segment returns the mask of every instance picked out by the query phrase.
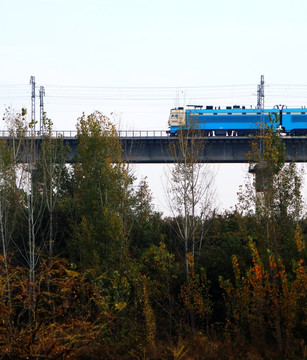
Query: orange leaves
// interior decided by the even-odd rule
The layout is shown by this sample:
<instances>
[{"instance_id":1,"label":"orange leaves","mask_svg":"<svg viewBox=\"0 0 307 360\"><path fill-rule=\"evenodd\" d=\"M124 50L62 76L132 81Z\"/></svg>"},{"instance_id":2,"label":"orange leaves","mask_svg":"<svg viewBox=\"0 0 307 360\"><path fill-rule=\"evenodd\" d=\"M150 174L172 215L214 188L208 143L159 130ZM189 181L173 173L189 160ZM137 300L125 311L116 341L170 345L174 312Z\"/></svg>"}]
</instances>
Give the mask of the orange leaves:
<instances>
[{"instance_id":1,"label":"orange leaves","mask_svg":"<svg viewBox=\"0 0 307 360\"><path fill-rule=\"evenodd\" d=\"M237 257L234 254L232 260L233 268L236 280L238 281L239 280L241 276L240 274L240 270Z\"/></svg>"},{"instance_id":2,"label":"orange leaves","mask_svg":"<svg viewBox=\"0 0 307 360\"><path fill-rule=\"evenodd\" d=\"M194 276L195 275L194 268L194 257L192 253L188 252L186 256L187 256L187 260L189 269L189 274L190 276Z\"/></svg>"},{"instance_id":3,"label":"orange leaves","mask_svg":"<svg viewBox=\"0 0 307 360\"><path fill-rule=\"evenodd\" d=\"M42 358L55 359L60 358L64 360L73 359L78 352L84 347L95 343L97 337L103 335L103 330L113 317L109 310L107 313L101 311L102 304L106 302L97 287L85 280L85 276L67 268L67 264L55 259L49 266L43 262L37 270L36 282L31 285L34 296L34 301L28 296L29 288L28 274L26 269L10 267L10 286L11 294L9 298L6 293L0 299L1 320L0 325L0 357L25 359L30 358ZM4 275L0 273L0 282Z\"/></svg>"},{"instance_id":4,"label":"orange leaves","mask_svg":"<svg viewBox=\"0 0 307 360\"><path fill-rule=\"evenodd\" d=\"M301 229L297 228L295 230L294 238L295 236L296 245L298 253L301 253L305 248L305 241L303 239Z\"/></svg>"},{"instance_id":5,"label":"orange leaves","mask_svg":"<svg viewBox=\"0 0 307 360\"><path fill-rule=\"evenodd\" d=\"M276 339L281 352L282 349L281 343L288 344L294 340L293 334L293 330L299 318L298 314L300 310L300 299L307 299L307 279L306 268L303 263L302 259L295 263L292 274L286 270L281 258L277 258L273 254L269 254L267 263L262 261L254 242L251 239L249 245L252 256L252 263L245 273L245 277L241 276L237 257L233 255L233 266L235 278L235 283L233 284L229 281L220 281L222 287L224 291L224 297L228 311L228 323L234 331L242 336L252 336L252 341L263 346L266 340L263 334L269 334ZM298 230L295 235L297 243L301 244L301 234ZM299 253L302 246L298 246Z\"/></svg>"},{"instance_id":6,"label":"orange leaves","mask_svg":"<svg viewBox=\"0 0 307 360\"><path fill-rule=\"evenodd\" d=\"M199 315L202 319L206 318L208 320L212 312L212 303L211 298L209 293L210 285L210 281L209 281L203 268L199 274L195 274L193 270L189 278L186 283L181 286L180 292L180 296L187 310Z\"/></svg>"},{"instance_id":7,"label":"orange leaves","mask_svg":"<svg viewBox=\"0 0 307 360\"><path fill-rule=\"evenodd\" d=\"M269 264L270 272L275 275L272 277L274 278L278 276L277 273L277 265L275 259L271 254L269 257Z\"/></svg>"},{"instance_id":8,"label":"orange leaves","mask_svg":"<svg viewBox=\"0 0 307 360\"><path fill-rule=\"evenodd\" d=\"M296 275L296 280L293 286L299 297L307 297L307 277L306 266L304 266L304 264L303 259L300 259L294 266L294 271Z\"/></svg>"}]
</instances>

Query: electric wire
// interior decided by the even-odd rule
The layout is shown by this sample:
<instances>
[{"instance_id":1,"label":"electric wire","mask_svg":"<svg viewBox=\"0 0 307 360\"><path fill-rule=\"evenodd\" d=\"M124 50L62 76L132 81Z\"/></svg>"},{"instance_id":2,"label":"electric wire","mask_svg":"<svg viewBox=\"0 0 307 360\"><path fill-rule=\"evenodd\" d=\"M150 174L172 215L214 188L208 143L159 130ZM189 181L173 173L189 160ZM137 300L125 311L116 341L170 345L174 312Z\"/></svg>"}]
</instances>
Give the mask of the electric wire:
<instances>
[{"instance_id":1,"label":"electric wire","mask_svg":"<svg viewBox=\"0 0 307 360\"><path fill-rule=\"evenodd\" d=\"M115 102L129 106L134 106L138 103L146 104L155 103L157 107L169 104L171 108L175 103L179 106L191 103L197 103L205 105L212 102L216 105L231 105L231 101L238 105L245 104L253 105L256 101L256 86L251 84L238 84L232 85L180 86L98 86L52 85L48 85L44 86L46 91L45 100L45 105L78 106L101 104L105 105L108 103L113 107ZM306 104L307 92L307 85L275 84L265 84L265 90L266 104L272 104L283 103L289 106L295 105L300 107ZM11 85L0 85L0 104L26 104L30 101L31 91L30 85L22 84L15 84ZM36 85L36 96L39 97L39 85Z\"/></svg>"}]
</instances>

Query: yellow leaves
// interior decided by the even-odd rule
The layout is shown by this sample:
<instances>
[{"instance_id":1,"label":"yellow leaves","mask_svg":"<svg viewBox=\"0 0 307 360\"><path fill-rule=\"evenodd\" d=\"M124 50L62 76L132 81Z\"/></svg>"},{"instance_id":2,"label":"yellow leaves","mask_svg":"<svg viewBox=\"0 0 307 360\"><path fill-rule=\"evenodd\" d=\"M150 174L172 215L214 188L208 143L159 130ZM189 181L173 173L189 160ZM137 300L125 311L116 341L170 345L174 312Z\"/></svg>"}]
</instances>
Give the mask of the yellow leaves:
<instances>
[{"instance_id":1,"label":"yellow leaves","mask_svg":"<svg viewBox=\"0 0 307 360\"><path fill-rule=\"evenodd\" d=\"M189 350L189 346L186 344L181 345L181 341L179 341L179 343L171 348L168 349L171 351L174 360L181 360L186 359L186 355L188 354Z\"/></svg>"},{"instance_id":2,"label":"yellow leaves","mask_svg":"<svg viewBox=\"0 0 307 360\"><path fill-rule=\"evenodd\" d=\"M198 315L202 318L209 317L212 311L212 304L209 292L210 284L203 269L200 274L194 274L190 277L186 283L181 286L180 292L180 296L187 310L191 311Z\"/></svg>"},{"instance_id":3,"label":"yellow leaves","mask_svg":"<svg viewBox=\"0 0 307 360\"><path fill-rule=\"evenodd\" d=\"M307 277L306 266L305 268L303 259L300 259L295 265L294 270L297 278L296 279L295 288L296 290L299 294L301 296L307 297Z\"/></svg>"},{"instance_id":4,"label":"yellow leaves","mask_svg":"<svg viewBox=\"0 0 307 360\"><path fill-rule=\"evenodd\" d=\"M0 296L0 311L1 315L0 326L0 343L10 344L4 356L14 359L19 353L18 358L57 358L65 360L76 358L78 351L85 346L90 346L95 343L95 339L100 335L103 328L111 321L113 316L106 299L101 293L101 289L86 280L85 276L68 268L66 261L56 260L50 262L41 262L37 269L35 282L31 283L34 294L33 302L29 297L29 288L28 273L26 268L10 267L10 295ZM125 308L126 303L118 302L115 310L120 311ZM0 273L0 284L2 277Z\"/></svg>"},{"instance_id":5,"label":"yellow leaves","mask_svg":"<svg viewBox=\"0 0 307 360\"><path fill-rule=\"evenodd\" d=\"M110 157L106 157L105 160L105 161L107 164L111 164L114 160Z\"/></svg>"},{"instance_id":6,"label":"yellow leaves","mask_svg":"<svg viewBox=\"0 0 307 360\"><path fill-rule=\"evenodd\" d=\"M71 270L65 269L66 274L71 277L75 277L79 276L79 273L75 271Z\"/></svg>"},{"instance_id":7,"label":"yellow leaves","mask_svg":"<svg viewBox=\"0 0 307 360\"><path fill-rule=\"evenodd\" d=\"M277 323L283 333L291 334L300 310L302 297L307 300L307 279L306 268L303 263L302 259L295 263L292 274L286 270L281 258L270 253L266 261L262 262L255 243L250 239L249 246L252 257L252 263L245 273L245 277L241 276L237 257L233 256L233 266L236 280L233 285L230 280L226 281L220 280L221 285L228 313L228 327L232 327L237 332L242 332L243 337L247 333L254 337L255 341L260 341L258 337L262 334L271 332L273 337L277 336L274 330ZM296 236L297 243L300 243L301 236L298 230Z\"/></svg>"},{"instance_id":8,"label":"yellow leaves","mask_svg":"<svg viewBox=\"0 0 307 360\"><path fill-rule=\"evenodd\" d=\"M164 242L160 242L159 246L152 245L144 254L142 260L144 264L151 268L157 269L166 275L169 275L174 266L174 255L168 252L168 251Z\"/></svg>"},{"instance_id":9,"label":"yellow leaves","mask_svg":"<svg viewBox=\"0 0 307 360\"><path fill-rule=\"evenodd\" d=\"M151 347L155 349L156 328L156 326L155 315L150 302L147 286L147 279L145 275L141 278L143 278L143 310L145 318L146 324L147 340Z\"/></svg>"},{"instance_id":10,"label":"yellow leaves","mask_svg":"<svg viewBox=\"0 0 307 360\"><path fill-rule=\"evenodd\" d=\"M186 256L187 256L187 258L189 269L189 275L193 276L194 274L194 257L192 253L188 252Z\"/></svg>"},{"instance_id":11,"label":"yellow leaves","mask_svg":"<svg viewBox=\"0 0 307 360\"><path fill-rule=\"evenodd\" d=\"M294 238L295 238L297 250L300 254L305 248L305 241L303 239L301 229L299 229L298 226L295 230Z\"/></svg>"},{"instance_id":12,"label":"yellow leaves","mask_svg":"<svg viewBox=\"0 0 307 360\"><path fill-rule=\"evenodd\" d=\"M121 311L127 307L127 303L125 302L118 302L117 304L116 302L114 306L116 310Z\"/></svg>"},{"instance_id":13,"label":"yellow leaves","mask_svg":"<svg viewBox=\"0 0 307 360\"><path fill-rule=\"evenodd\" d=\"M238 283L239 280L240 282L241 276L240 270L239 266L238 259L235 254L234 256L233 254L232 261L233 269L236 281Z\"/></svg>"}]
</instances>

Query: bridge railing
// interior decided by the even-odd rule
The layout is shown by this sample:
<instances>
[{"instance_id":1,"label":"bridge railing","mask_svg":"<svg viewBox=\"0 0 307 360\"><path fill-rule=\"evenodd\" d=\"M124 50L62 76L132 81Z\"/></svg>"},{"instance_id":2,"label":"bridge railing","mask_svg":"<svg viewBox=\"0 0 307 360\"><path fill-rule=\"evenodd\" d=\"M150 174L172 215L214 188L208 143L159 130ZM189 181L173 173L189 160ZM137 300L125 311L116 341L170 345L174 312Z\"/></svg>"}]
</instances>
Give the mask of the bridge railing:
<instances>
[{"instance_id":1,"label":"bridge railing","mask_svg":"<svg viewBox=\"0 0 307 360\"><path fill-rule=\"evenodd\" d=\"M165 137L169 136L166 130L119 130L118 133L119 137L124 138L133 137L131 138L140 137L144 138L149 137Z\"/></svg>"},{"instance_id":2,"label":"bridge railing","mask_svg":"<svg viewBox=\"0 0 307 360\"><path fill-rule=\"evenodd\" d=\"M42 134L38 131L20 131L16 131L0 130L0 136L1 138L10 137L19 137L23 136L29 138L33 137L36 138L40 138L40 137L45 134ZM55 138L61 137L66 138L73 138L77 136L77 131L75 130L55 130L51 132L51 136Z\"/></svg>"},{"instance_id":3,"label":"bridge railing","mask_svg":"<svg viewBox=\"0 0 307 360\"><path fill-rule=\"evenodd\" d=\"M118 130L118 134L120 138L137 138L144 137L142 138L157 137L167 137L168 135L166 130ZM5 137L20 136L40 138L42 134L38 131L28 131L19 133L15 131L14 133L7 130L0 130L0 137L5 138ZM55 130L51 132L51 136L55 138L61 137L64 138L74 138L78 135L76 130Z\"/></svg>"}]
</instances>

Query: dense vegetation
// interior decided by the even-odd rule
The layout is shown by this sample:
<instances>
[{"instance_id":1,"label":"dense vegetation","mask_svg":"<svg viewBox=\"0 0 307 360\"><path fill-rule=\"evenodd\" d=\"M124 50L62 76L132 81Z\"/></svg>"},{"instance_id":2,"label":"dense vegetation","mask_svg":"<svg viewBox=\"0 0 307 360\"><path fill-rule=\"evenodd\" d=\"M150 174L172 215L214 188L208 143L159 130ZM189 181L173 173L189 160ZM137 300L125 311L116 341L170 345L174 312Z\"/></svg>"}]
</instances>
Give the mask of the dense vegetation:
<instances>
[{"instance_id":1,"label":"dense vegetation","mask_svg":"<svg viewBox=\"0 0 307 360\"><path fill-rule=\"evenodd\" d=\"M9 110L3 115L12 138L0 144L0 352L0 359L262 359L307 359L307 301L306 244L307 222L302 211L301 185L302 177L294 164L284 164L284 147L278 135L265 125L252 143L249 159L257 178L254 184L241 187L236 210L219 214L213 210L210 194L210 180L195 160L199 150L197 141L185 142L186 136L179 138L179 149L169 149L179 155L170 178L170 203L174 216L166 218L154 211L150 191L144 178L136 188L128 165L121 161L121 149L114 126L99 112L78 119L78 154L72 166L64 164L68 151L61 138L51 138L52 122L45 117L45 131L38 150L34 140L25 136L28 131L34 133L34 124L27 124L25 110L16 115Z\"/></svg>"}]
</instances>

